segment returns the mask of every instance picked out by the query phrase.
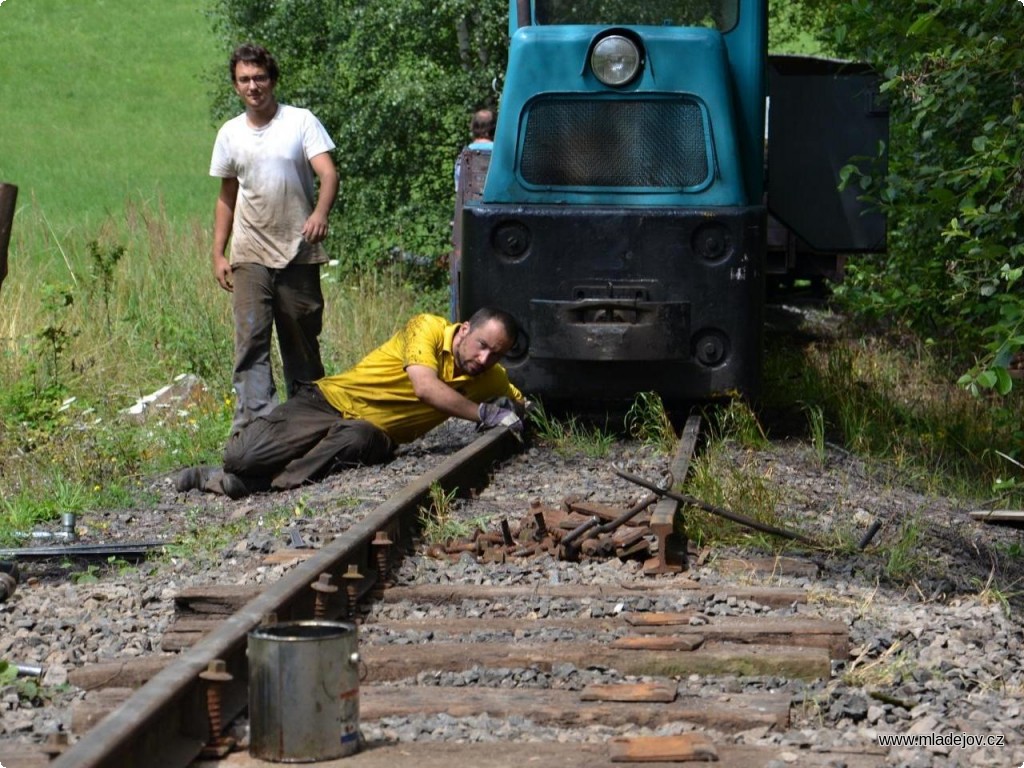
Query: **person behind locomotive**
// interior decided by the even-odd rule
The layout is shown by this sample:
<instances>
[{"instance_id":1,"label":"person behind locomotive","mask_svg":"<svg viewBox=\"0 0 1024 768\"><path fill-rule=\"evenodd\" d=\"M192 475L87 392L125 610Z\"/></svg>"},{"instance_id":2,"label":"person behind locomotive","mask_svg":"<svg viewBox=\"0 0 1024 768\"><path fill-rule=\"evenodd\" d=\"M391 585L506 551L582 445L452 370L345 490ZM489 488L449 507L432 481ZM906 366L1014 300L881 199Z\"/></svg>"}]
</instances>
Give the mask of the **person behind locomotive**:
<instances>
[{"instance_id":1,"label":"person behind locomotive","mask_svg":"<svg viewBox=\"0 0 1024 768\"><path fill-rule=\"evenodd\" d=\"M320 265L328 260L322 244L328 232L328 215L338 194L338 175L330 153L336 147L319 120L308 110L278 103L274 94L280 70L274 57L264 47L247 43L235 49L229 63L232 84L246 111L223 124L217 135L210 164L210 175L221 179L214 217L213 274L222 288L232 293L235 330L233 384L237 398L232 433L253 419L270 412L278 402L271 362L272 328L276 328L283 367L284 388L290 398L299 383L324 376L318 338L321 331L324 302L320 284ZM314 174L319 180L319 194L315 193ZM230 261L225 254L230 239Z\"/></svg>"},{"instance_id":2,"label":"person behind locomotive","mask_svg":"<svg viewBox=\"0 0 1024 768\"><path fill-rule=\"evenodd\" d=\"M348 371L301 386L291 398L230 436L225 452L223 469L193 467L182 470L175 485L179 492L197 489L238 498L254 491L290 489L348 467L384 463L392 459L397 444L413 441L451 416L478 422L481 428L505 426L521 434L527 399L510 381L499 361L511 348L519 332L514 318L495 308L481 308L467 322L451 323L439 316L424 314L413 316L402 329Z\"/></svg>"},{"instance_id":3,"label":"person behind locomotive","mask_svg":"<svg viewBox=\"0 0 1024 768\"><path fill-rule=\"evenodd\" d=\"M480 109L473 113L470 124L471 142L464 148L468 150L493 151L493 140L496 124L496 117L493 111L489 109ZM456 191L458 190L461 170L462 153L455 162L454 177Z\"/></svg>"},{"instance_id":4,"label":"person behind locomotive","mask_svg":"<svg viewBox=\"0 0 1024 768\"><path fill-rule=\"evenodd\" d=\"M493 140L496 124L496 115L492 110L484 108L474 112L470 124L471 141L457 157L454 169L454 180L457 199L456 212L457 217L464 200L459 198L460 182L462 167L466 159L467 152L491 152L493 148ZM460 247L457 224L453 220L453 250L449 258L450 290L449 317L454 321L458 319L459 289Z\"/></svg>"}]
</instances>

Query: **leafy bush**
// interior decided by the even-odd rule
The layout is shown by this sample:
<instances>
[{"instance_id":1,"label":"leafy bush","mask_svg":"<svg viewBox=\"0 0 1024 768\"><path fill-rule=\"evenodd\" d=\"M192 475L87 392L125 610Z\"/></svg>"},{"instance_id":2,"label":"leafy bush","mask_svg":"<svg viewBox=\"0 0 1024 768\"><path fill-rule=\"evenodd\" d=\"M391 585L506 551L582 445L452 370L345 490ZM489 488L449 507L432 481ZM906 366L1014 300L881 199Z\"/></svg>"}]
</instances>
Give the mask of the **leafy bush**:
<instances>
[{"instance_id":1,"label":"leafy bush","mask_svg":"<svg viewBox=\"0 0 1024 768\"><path fill-rule=\"evenodd\" d=\"M883 258L855 260L840 294L858 311L880 320L902 322L944 346L961 370L972 367L960 382L978 391L989 387L1007 393L1012 383L1007 371L1024 344L1024 304L1019 285L1024 244L1024 220L1017 214L1024 198L1024 125L1019 117L1024 101L1024 50L1017 44L1024 32L1024 14L1016 3L985 3L978 0L943 0L925 5L894 0L857 0L825 6L833 44L841 55L869 60L885 75L882 89L892 101L889 173L884 179L857 178L889 217L889 251Z\"/></svg>"},{"instance_id":2,"label":"leafy bush","mask_svg":"<svg viewBox=\"0 0 1024 768\"><path fill-rule=\"evenodd\" d=\"M328 249L346 266L364 267L397 258L421 260L439 267L450 248L450 226L454 205L453 166L458 153L468 140L468 118L475 107L497 105L491 84L502 74L506 59L507 5L499 0L386 0L374 3L340 0L329 9L315 0L269 3L264 0L217 0L213 12L217 34L224 44L225 62L235 45L248 40L265 45L278 59L282 72L276 95L280 101L310 108L322 120L338 147L334 154L343 186L334 215L341 225L333 227ZM214 112L219 119L239 112L238 101L225 82L226 68L216 73L221 83Z\"/></svg>"}]
</instances>

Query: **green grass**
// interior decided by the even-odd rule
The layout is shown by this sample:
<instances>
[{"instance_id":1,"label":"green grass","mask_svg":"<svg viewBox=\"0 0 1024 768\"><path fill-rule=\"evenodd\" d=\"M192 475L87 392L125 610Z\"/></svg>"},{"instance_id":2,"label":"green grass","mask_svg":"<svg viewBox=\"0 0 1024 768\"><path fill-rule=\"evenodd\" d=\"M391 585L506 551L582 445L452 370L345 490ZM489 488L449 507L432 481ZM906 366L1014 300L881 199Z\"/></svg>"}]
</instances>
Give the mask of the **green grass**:
<instances>
[{"instance_id":1,"label":"green grass","mask_svg":"<svg viewBox=\"0 0 1024 768\"><path fill-rule=\"evenodd\" d=\"M732 432L740 421L730 420L729 415L738 412L735 407L727 406L716 411L711 418L722 417L724 426L716 426L712 431L714 435L704 451L695 457L689 474L682 488L684 492L708 504L741 514L764 524L786 529L799 530L777 512L782 497L778 487L767 478L750 467L735 461L726 449L729 441L742 445L735 435L743 435L743 428ZM701 509L690 506L684 513L686 536L701 546L711 543L715 544L745 545L773 552L781 552L790 547L793 542L757 531Z\"/></svg>"},{"instance_id":2,"label":"green grass","mask_svg":"<svg viewBox=\"0 0 1024 768\"><path fill-rule=\"evenodd\" d=\"M926 558L921 547L923 532L922 522L916 514L903 520L894 539L881 549L885 562L884 572L889 579L898 582L907 582L921 573L926 564Z\"/></svg>"},{"instance_id":3,"label":"green grass","mask_svg":"<svg viewBox=\"0 0 1024 768\"><path fill-rule=\"evenodd\" d=\"M993 493L1012 509L1024 500L1024 471L1009 465L1000 452L1019 453L1022 389L1016 387L1006 398L973 397L950 380L951 365L935 349L908 336L893 338L852 334L847 338L803 344L772 344L767 359L763 407L777 416L789 410L792 422L802 421L809 426L809 434L818 451L826 440L859 454L889 461L905 480L915 482L925 491L981 498Z\"/></svg>"},{"instance_id":4,"label":"green grass","mask_svg":"<svg viewBox=\"0 0 1024 768\"><path fill-rule=\"evenodd\" d=\"M96 226L111 217L119 220L127 199L165 210L172 219L211 216L217 185L207 172L216 127L210 118L209 74L227 55L218 48L202 1L172 0L143 4L130 0L7 0L0 8L0 99L3 108L3 126L0 132L0 181L18 185L18 210L31 209L47 218L58 238Z\"/></svg>"},{"instance_id":5,"label":"green grass","mask_svg":"<svg viewBox=\"0 0 1024 768\"><path fill-rule=\"evenodd\" d=\"M164 548L164 558L172 560L181 558L193 561L219 560L220 553L234 544L253 529L254 520L242 519L226 522L221 521L211 524L206 521L206 517L200 509L191 509L187 514L183 527L179 530L174 542ZM285 507L278 507L262 515L254 522L263 532L278 536L298 515L297 510Z\"/></svg>"},{"instance_id":6,"label":"green grass","mask_svg":"<svg viewBox=\"0 0 1024 768\"><path fill-rule=\"evenodd\" d=\"M702 500L743 513L769 525L799 530L799 520L790 523L775 512L781 499L756 466L747 466L742 453L726 447L757 448L765 445L767 437L796 436L806 438L818 463L824 466L834 445L864 458L872 468L925 493L986 501L991 508L1020 508L1024 478L1020 463L1005 452L1019 447L1021 394L1017 389L1003 400L971 397L944 374L944 364L934 348L906 336L893 339L854 332L848 336L811 342L777 337L770 342L765 373L765 389L756 412L739 400L713 407L706 414L710 427L708 445L694 462L684 490ZM921 560L920 543L925 530L924 518L917 514L903 521L876 549L885 578L896 583L911 583L926 564ZM705 514L687 512L689 537L701 543L742 544L764 551L779 552L790 546L782 540L764 537ZM861 532L841 521L819 543L834 554L853 552ZM1019 547L1005 550L1007 557L1020 558Z\"/></svg>"},{"instance_id":7,"label":"green grass","mask_svg":"<svg viewBox=\"0 0 1024 768\"><path fill-rule=\"evenodd\" d=\"M654 447L664 453L669 454L673 452L676 446L677 438L669 415L660 396L653 392L640 392L636 396L625 417L625 426L628 433L635 439L643 443Z\"/></svg>"},{"instance_id":8,"label":"green grass","mask_svg":"<svg viewBox=\"0 0 1024 768\"><path fill-rule=\"evenodd\" d=\"M4 310L0 315L0 542L9 543L15 533L59 517L60 511L81 511L146 503L145 477L181 466L218 461L231 418L232 325L229 296L216 285L209 268L210 232L204 227L177 227L164 213L130 205L124 209L119 227L110 221L92 237L72 233L57 246L42 218L29 213L18 222L18 246L53 257L27 259L9 274L0 292ZM340 278L334 269L324 269L325 327L321 338L327 370L341 371L389 336L417 309L438 311L442 307L422 306L423 292L415 277L395 271ZM207 394L191 411L139 427L121 413L139 398L171 382L179 373L197 373L207 385Z\"/></svg>"},{"instance_id":9,"label":"green grass","mask_svg":"<svg viewBox=\"0 0 1024 768\"><path fill-rule=\"evenodd\" d=\"M925 493L988 501L999 508L1019 508L1023 484L1013 477L1014 467L1001 455L1000 446L1018 446L1020 399L1019 392L1001 401L973 398L942 375L942 363L932 348L902 337L896 340L853 334L847 337L809 343L774 339L765 374L765 391L757 412L738 400L710 408L706 416L711 427L708 447L695 461L685 490L694 496L775 526L800 530L799 522L790 523L775 513L779 498L756 469L737 462L735 452L722 450L727 444L754 449L765 446L767 437L796 434L806 439L820 465L826 464L832 444L866 458L872 466ZM908 582L920 569L921 520L916 517L904 521L889 543L878 547L886 577L895 582ZM708 515L687 513L689 536L699 542L740 543L776 553L786 546L782 540L762 537ZM820 544L833 552L852 551L859 533L841 524L834 526Z\"/></svg>"},{"instance_id":10,"label":"green grass","mask_svg":"<svg viewBox=\"0 0 1024 768\"><path fill-rule=\"evenodd\" d=\"M591 458L600 458L606 456L617 437L611 430L590 423L575 414L568 414L560 418L546 411L542 402L538 399L533 410L528 416L537 439L552 446L559 455L568 457L581 454Z\"/></svg>"},{"instance_id":11,"label":"green grass","mask_svg":"<svg viewBox=\"0 0 1024 768\"><path fill-rule=\"evenodd\" d=\"M487 516L477 517L467 521L456 517L456 498L458 494L458 487L446 492L439 483L435 482L429 487L430 507L420 506L418 518L422 529L422 539L429 545L435 544L443 546L457 540L469 540L477 530L484 530L487 520Z\"/></svg>"}]
</instances>

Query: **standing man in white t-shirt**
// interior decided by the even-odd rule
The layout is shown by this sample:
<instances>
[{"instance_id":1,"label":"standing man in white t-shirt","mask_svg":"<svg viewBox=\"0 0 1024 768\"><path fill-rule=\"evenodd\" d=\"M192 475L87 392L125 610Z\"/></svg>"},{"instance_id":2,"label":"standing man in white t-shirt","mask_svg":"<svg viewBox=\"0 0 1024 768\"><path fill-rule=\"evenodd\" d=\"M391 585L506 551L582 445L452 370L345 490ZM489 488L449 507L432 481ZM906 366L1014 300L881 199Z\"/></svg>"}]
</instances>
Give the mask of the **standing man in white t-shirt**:
<instances>
[{"instance_id":1,"label":"standing man in white t-shirt","mask_svg":"<svg viewBox=\"0 0 1024 768\"><path fill-rule=\"evenodd\" d=\"M336 147L321 123L309 110L277 103L274 92L280 74L276 60L264 47L246 43L235 50L229 64L233 87L245 106L245 112L226 122L217 134L209 174L222 179L214 216L213 272L220 286L233 294L235 333L234 385L236 402L232 433L276 407L277 393L271 366L271 330L276 328L286 391L290 397L299 383L324 377L318 339L321 330L324 303L320 283L320 265L328 260L322 244L328 232L328 216L338 193L338 174L329 152ZM319 180L319 194L315 188L314 174ZM230 239L230 258L225 254Z\"/></svg>"}]
</instances>

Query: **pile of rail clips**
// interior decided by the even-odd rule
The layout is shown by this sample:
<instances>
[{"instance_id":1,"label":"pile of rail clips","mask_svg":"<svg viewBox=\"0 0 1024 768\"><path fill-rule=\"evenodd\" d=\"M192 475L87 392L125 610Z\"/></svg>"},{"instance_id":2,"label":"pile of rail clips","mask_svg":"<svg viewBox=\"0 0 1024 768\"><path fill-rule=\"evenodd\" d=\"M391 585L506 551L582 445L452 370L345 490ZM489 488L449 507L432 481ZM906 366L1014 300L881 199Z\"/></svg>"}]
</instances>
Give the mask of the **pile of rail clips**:
<instances>
[{"instance_id":1,"label":"pile of rail clips","mask_svg":"<svg viewBox=\"0 0 1024 768\"><path fill-rule=\"evenodd\" d=\"M659 499L658 494L649 494L626 511L575 497L564 498L560 508L545 506L538 500L532 501L529 513L514 525L502 519L499 532L485 532L478 529L470 539L456 540L427 547L427 555L434 557L456 557L468 552L475 555L483 562L503 562L508 558L518 558L549 554L563 560L577 561L583 558L601 559L614 556L624 559L650 557L654 544L650 526L650 513L642 514Z\"/></svg>"},{"instance_id":2,"label":"pile of rail clips","mask_svg":"<svg viewBox=\"0 0 1024 768\"><path fill-rule=\"evenodd\" d=\"M737 512L670 490L673 483L671 472L662 486L615 468L615 474L646 489L651 492L625 511L575 497L566 498L559 509L543 506L539 500L531 501L531 510L515 528L502 519L499 533L476 531L471 539L429 546L426 553L433 557L460 556L464 553L473 553L483 562L504 562L507 557L519 558L546 553L563 560L577 561L583 558L602 559L615 556L621 559L652 559L645 563L645 573L677 572L685 567L688 545L683 529L673 510L666 515L656 510L653 516L645 511L664 497L682 505L695 507L752 529L816 547L820 546L814 539L798 532L769 525ZM876 522L859 544L864 549L878 528Z\"/></svg>"}]
</instances>

